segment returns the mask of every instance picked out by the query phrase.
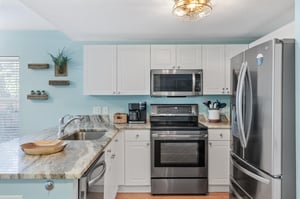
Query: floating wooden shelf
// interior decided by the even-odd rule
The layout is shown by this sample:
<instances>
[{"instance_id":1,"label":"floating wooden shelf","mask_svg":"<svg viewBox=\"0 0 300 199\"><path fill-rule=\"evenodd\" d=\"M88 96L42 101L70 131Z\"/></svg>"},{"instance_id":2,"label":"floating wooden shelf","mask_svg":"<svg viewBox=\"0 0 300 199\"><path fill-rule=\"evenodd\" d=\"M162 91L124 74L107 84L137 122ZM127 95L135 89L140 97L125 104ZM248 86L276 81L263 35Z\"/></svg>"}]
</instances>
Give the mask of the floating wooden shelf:
<instances>
[{"instance_id":1,"label":"floating wooden shelf","mask_svg":"<svg viewBox=\"0 0 300 199\"><path fill-rule=\"evenodd\" d=\"M49 68L49 64L28 64L28 68L33 69L48 69Z\"/></svg>"},{"instance_id":2,"label":"floating wooden shelf","mask_svg":"<svg viewBox=\"0 0 300 199\"><path fill-rule=\"evenodd\" d=\"M49 85L70 85L70 81L68 80L49 80Z\"/></svg>"},{"instance_id":3,"label":"floating wooden shelf","mask_svg":"<svg viewBox=\"0 0 300 199\"><path fill-rule=\"evenodd\" d=\"M48 95L27 95L27 99L32 100L48 100Z\"/></svg>"}]
</instances>

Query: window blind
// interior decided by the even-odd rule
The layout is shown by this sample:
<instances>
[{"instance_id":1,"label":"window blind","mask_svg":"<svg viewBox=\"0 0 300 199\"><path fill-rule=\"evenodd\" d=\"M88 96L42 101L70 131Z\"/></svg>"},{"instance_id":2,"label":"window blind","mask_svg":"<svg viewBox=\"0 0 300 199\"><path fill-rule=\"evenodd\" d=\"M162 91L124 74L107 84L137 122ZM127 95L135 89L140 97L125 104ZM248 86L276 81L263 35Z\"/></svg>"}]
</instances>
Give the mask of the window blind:
<instances>
[{"instance_id":1,"label":"window blind","mask_svg":"<svg viewBox=\"0 0 300 199\"><path fill-rule=\"evenodd\" d=\"M0 142L6 141L19 136L19 77L20 76L19 71L19 57L0 57Z\"/></svg>"}]
</instances>

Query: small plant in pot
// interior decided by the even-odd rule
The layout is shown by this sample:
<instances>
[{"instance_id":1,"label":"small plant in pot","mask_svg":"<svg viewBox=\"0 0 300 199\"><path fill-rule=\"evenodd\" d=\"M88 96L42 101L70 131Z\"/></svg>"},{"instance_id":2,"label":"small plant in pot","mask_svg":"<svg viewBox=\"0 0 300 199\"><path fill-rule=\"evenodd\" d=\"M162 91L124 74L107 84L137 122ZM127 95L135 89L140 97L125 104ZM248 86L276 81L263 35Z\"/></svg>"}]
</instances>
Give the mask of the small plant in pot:
<instances>
[{"instance_id":1,"label":"small plant in pot","mask_svg":"<svg viewBox=\"0 0 300 199\"><path fill-rule=\"evenodd\" d=\"M64 47L62 50L58 50L58 54L56 56L50 53L49 54L53 61L55 65L55 76L66 76L67 74L67 63L72 59L64 55Z\"/></svg>"}]
</instances>

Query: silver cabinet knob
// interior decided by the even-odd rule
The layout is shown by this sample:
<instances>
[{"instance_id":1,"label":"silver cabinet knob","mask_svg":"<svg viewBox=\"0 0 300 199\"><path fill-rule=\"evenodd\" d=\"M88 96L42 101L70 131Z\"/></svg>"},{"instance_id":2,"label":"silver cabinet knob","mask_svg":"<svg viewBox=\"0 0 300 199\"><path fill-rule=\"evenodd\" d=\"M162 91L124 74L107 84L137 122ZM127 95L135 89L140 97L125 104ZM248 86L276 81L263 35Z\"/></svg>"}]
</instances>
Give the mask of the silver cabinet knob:
<instances>
[{"instance_id":1,"label":"silver cabinet knob","mask_svg":"<svg viewBox=\"0 0 300 199\"><path fill-rule=\"evenodd\" d=\"M176 67L179 69L180 69L180 66Z\"/></svg>"},{"instance_id":2,"label":"silver cabinet knob","mask_svg":"<svg viewBox=\"0 0 300 199\"><path fill-rule=\"evenodd\" d=\"M174 69L177 67L175 66L171 67Z\"/></svg>"},{"instance_id":3,"label":"silver cabinet knob","mask_svg":"<svg viewBox=\"0 0 300 199\"><path fill-rule=\"evenodd\" d=\"M136 138L139 138L140 135L138 134L136 134Z\"/></svg>"},{"instance_id":4,"label":"silver cabinet knob","mask_svg":"<svg viewBox=\"0 0 300 199\"><path fill-rule=\"evenodd\" d=\"M223 134L221 132L220 137L223 138Z\"/></svg>"},{"instance_id":5,"label":"silver cabinet knob","mask_svg":"<svg viewBox=\"0 0 300 199\"><path fill-rule=\"evenodd\" d=\"M115 139L115 142L118 142L118 139Z\"/></svg>"},{"instance_id":6,"label":"silver cabinet knob","mask_svg":"<svg viewBox=\"0 0 300 199\"><path fill-rule=\"evenodd\" d=\"M150 143L145 144L148 146L150 146Z\"/></svg>"},{"instance_id":7,"label":"silver cabinet knob","mask_svg":"<svg viewBox=\"0 0 300 199\"><path fill-rule=\"evenodd\" d=\"M48 180L44 183L46 184L44 185L46 190L50 191L53 190L54 186L54 182L52 180Z\"/></svg>"},{"instance_id":8,"label":"silver cabinet knob","mask_svg":"<svg viewBox=\"0 0 300 199\"><path fill-rule=\"evenodd\" d=\"M111 149L108 149L107 152L110 153L111 153Z\"/></svg>"},{"instance_id":9,"label":"silver cabinet knob","mask_svg":"<svg viewBox=\"0 0 300 199\"><path fill-rule=\"evenodd\" d=\"M115 90L114 92L113 90L113 94L116 94Z\"/></svg>"},{"instance_id":10,"label":"silver cabinet knob","mask_svg":"<svg viewBox=\"0 0 300 199\"><path fill-rule=\"evenodd\" d=\"M118 91L117 94L120 94L120 91Z\"/></svg>"},{"instance_id":11,"label":"silver cabinet knob","mask_svg":"<svg viewBox=\"0 0 300 199\"><path fill-rule=\"evenodd\" d=\"M212 144L213 143L209 142L209 145L212 146Z\"/></svg>"},{"instance_id":12,"label":"silver cabinet knob","mask_svg":"<svg viewBox=\"0 0 300 199\"><path fill-rule=\"evenodd\" d=\"M111 159L113 159L117 156L115 154L112 154Z\"/></svg>"}]
</instances>

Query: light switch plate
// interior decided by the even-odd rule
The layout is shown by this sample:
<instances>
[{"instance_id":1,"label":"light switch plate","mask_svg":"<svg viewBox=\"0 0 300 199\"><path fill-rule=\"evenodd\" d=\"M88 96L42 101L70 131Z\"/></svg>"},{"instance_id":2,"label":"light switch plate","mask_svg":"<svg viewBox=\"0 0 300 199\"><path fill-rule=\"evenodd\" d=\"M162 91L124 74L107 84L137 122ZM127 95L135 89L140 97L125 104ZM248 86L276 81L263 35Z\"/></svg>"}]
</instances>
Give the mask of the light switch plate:
<instances>
[{"instance_id":1,"label":"light switch plate","mask_svg":"<svg viewBox=\"0 0 300 199\"><path fill-rule=\"evenodd\" d=\"M101 110L101 106L93 106L93 114L100 115L102 111Z\"/></svg>"},{"instance_id":2,"label":"light switch plate","mask_svg":"<svg viewBox=\"0 0 300 199\"><path fill-rule=\"evenodd\" d=\"M108 115L109 113L108 107L106 106L105 105L102 109L102 114L104 115Z\"/></svg>"}]
</instances>

